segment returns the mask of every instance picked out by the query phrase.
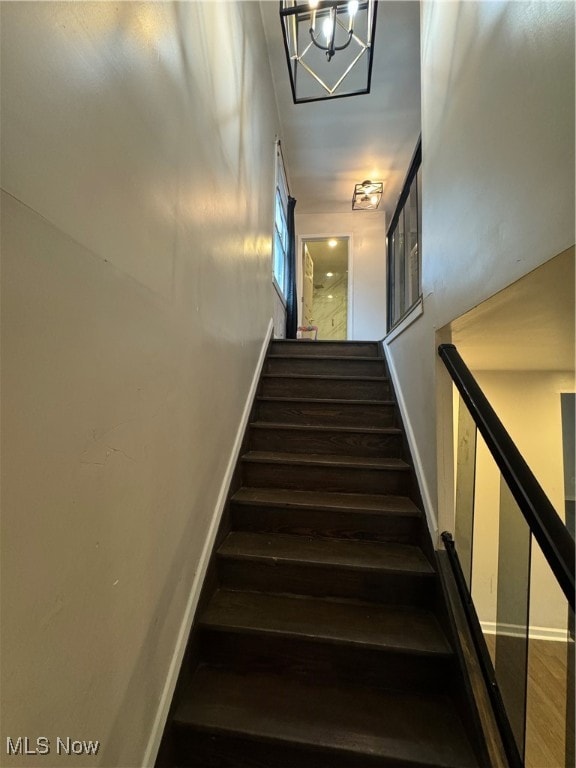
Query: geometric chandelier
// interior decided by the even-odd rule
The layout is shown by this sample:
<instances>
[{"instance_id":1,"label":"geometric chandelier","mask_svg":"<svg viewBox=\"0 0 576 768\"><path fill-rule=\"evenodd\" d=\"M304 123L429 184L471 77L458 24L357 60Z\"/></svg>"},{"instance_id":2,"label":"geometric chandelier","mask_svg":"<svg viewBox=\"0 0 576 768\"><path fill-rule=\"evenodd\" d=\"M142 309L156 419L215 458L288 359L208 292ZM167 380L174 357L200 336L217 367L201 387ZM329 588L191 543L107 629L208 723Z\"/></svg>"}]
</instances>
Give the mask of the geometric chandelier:
<instances>
[{"instance_id":1,"label":"geometric chandelier","mask_svg":"<svg viewBox=\"0 0 576 768\"><path fill-rule=\"evenodd\" d=\"M312 0L300 3L296 0L280 0L280 17L294 103L303 103L370 93L377 4L376 0Z\"/></svg>"},{"instance_id":2,"label":"geometric chandelier","mask_svg":"<svg viewBox=\"0 0 576 768\"><path fill-rule=\"evenodd\" d=\"M373 182L366 179L363 183L355 185L352 201L352 210L376 210L379 205L383 191L383 182Z\"/></svg>"}]
</instances>

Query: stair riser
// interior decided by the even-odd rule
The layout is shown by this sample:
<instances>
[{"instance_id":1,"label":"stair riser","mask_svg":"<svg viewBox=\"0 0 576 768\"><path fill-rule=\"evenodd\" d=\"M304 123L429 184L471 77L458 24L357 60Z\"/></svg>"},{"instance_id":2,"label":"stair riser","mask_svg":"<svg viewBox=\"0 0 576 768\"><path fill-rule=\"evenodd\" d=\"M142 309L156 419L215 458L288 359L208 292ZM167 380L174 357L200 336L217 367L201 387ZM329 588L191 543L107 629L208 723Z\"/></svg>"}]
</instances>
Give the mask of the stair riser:
<instances>
[{"instance_id":1,"label":"stair riser","mask_svg":"<svg viewBox=\"0 0 576 768\"><path fill-rule=\"evenodd\" d=\"M432 577L419 574L394 573L301 563L260 561L218 555L218 572L223 588L324 597L340 597L364 600L383 604L428 606L433 598L434 582Z\"/></svg>"},{"instance_id":2,"label":"stair riser","mask_svg":"<svg viewBox=\"0 0 576 768\"><path fill-rule=\"evenodd\" d=\"M257 404L257 420L288 424L300 424L333 426L337 424L342 426L373 427L380 427L395 426L395 413L393 405L386 405L370 406L363 404L321 403L310 403L262 401Z\"/></svg>"},{"instance_id":3,"label":"stair riser","mask_svg":"<svg viewBox=\"0 0 576 768\"><path fill-rule=\"evenodd\" d=\"M422 520L420 518L399 515L350 512L343 511L265 507L252 507L231 503L232 526L236 530L301 535L323 538L332 538L372 541L393 542L408 544L416 544L420 541Z\"/></svg>"},{"instance_id":4,"label":"stair riser","mask_svg":"<svg viewBox=\"0 0 576 768\"><path fill-rule=\"evenodd\" d=\"M251 429L250 438L250 450L276 452L313 453L381 458L402 458L402 442L400 433L395 435L341 432L333 431L327 432L320 430L296 430L277 428L264 429L256 427Z\"/></svg>"},{"instance_id":5,"label":"stair riser","mask_svg":"<svg viewBox=\"0 0 576 768\"><path fill-rule=\"evenodd\" d=\"M312 357L300 358L287 356L278 358L268 357L265 362L264 371L270 373L286 373L297 374L349 376L384 376L386 372L384 358L376 358L368 360L357 359L353 357L343 360L337 360L326 357Z\"/></svg>"},{"instance_id":6,"label":"stair riser","mask_svg":"<svg viewBox=\"0 0 576 768\"><path fill-rule=\"evenodd\" d=\"M451 657L427 656L396 651L357 647L318 639L306 639L295 637L284 637L270 633L213 630L209 628L201 628L200 645L202 657L208 663L233 669L239 672L246 669L259 674L286 674L293 678L307 679L315 683L334 683L345 680L358 684L424 693L443 690L448 686Z\"/></svg>"},{"instance_id":7,"label":"stair riser","mask_svg":"<svg viewBox=\"0 0 576 768\"><path fill-rule=\"evenodd\" d=\"M385 760L380 756L361 755L316 749L308 749L284 742L274 743L230 734L206 732L178 725L174 729L176 765L180 768L381 768L400 768L396 759ZM429 762L425 767L421 763L402 761L402 768L433 768Z\"/></svg>"},{"instance_id":8,"label":"stair riser","mask_svg":"<svg viewBox=\"0 0 576 768\"><path fill-rule=\"evenodd\" d=\"M244 484L250 487L273 487L297 490L320 490L334 492L386 494L403 495L408 492L410 479L408 471L385 470L306 465L272 464L252 462L242 462L242 473Z\"/></svg>"},{"instance_id":9,"label":"stair riser","mask_svg":"<svg viewBox=\"0 0 576 768\"><path fill-rule=\"evenodd\" d=\"M350 343L344 342L292 342L274 341L270 347L270 353L277 355L294 355L298 356L305 355L309 355L315 357L324 356L379 357L378 343L374 342L369 342L365 343L359 342Z\"/></svg>"},{"instance_id":10,"label":"stair riser","mask_svg":"<svg viewBox=\"0 0 576 768\"><path fill-rule=\"evenodd\" d=\"M290 397L309 397L314 398L390 400L390 387L386 380L379 381L363 380L331 380L310 378L306 379L294 379L287 377L262 377L261 394L265 396Z\"/></svg>"}]
</instances>

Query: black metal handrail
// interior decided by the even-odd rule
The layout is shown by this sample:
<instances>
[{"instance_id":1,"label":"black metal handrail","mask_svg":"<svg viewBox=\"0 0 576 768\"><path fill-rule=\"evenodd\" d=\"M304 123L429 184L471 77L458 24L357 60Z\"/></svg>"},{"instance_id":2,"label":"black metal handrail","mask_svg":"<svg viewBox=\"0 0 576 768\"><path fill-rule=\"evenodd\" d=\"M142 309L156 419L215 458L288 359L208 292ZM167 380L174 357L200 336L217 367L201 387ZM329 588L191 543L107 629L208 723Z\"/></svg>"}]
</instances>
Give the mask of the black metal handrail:
<instances>
[{"instance_id":1,"label":"black metal handrail","mask_svg":"<svg viewBox=\"0 0 576 768\"><path fill-rule=\"evenodd\" d=\"M549 565L573 610L575 603L575 580L574 576L575 548L574 540L532 472L468 368L453 344L443 344L438 347L438 352L462 397L515 499L530 529L546 558Z\"/></svg>"}]
</instances>

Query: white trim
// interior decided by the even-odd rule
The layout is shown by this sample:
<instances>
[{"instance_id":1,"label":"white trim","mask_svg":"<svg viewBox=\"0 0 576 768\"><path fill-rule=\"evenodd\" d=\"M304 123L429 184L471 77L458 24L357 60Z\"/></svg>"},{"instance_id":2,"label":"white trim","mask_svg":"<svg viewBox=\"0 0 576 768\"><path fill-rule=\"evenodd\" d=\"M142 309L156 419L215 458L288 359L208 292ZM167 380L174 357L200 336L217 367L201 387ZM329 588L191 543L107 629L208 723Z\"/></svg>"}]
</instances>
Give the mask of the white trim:
<instances>
[{"instance_id":1,"label":"white trim","mask_svg":"<svg viewBox=\"0 0 576 768\"><path fill-rule=\"evenodd\" d=\"M414 467L421 494L428 526L434 542L438 540L438 524L432 499L424 471L422 461L406 405L399 382L398 375L392 359L388 352L386 342L381 342L383 347L387 365L392 381L405 429L406 436L414 463Z\"/></svg>"},{"instance_id":2,"label":"white trim","mask_svg":"<svg viewBox=\"0 0 576 768\"><path fill-rule=\"evenodd\" d=\"M298 248L297 269L298 312L299 324L301 324L302 316L303 272L303 242L311 240L346 239L348 240L348 278L347 301L347 340L354 340L353 328L354 320L354 292L353 288L354 280L354 252L353 235L351 232L345 233L340 233L332 231L327 234L299 234L297 238L298 242Z\"/></svg>"},{"instance_id":3,"label":"white trim","mask_svg":"<svg viewBox=\"0 0 576 768\"><path fill-rule=\"evenodd\" d=\"M353 235L351 232L348 236L348 285L347 328L347 339L352 340L355 338L354 333L354 292L353 288L354 284L354 260L353 256L354 252Z\"/></svg>"},{"instance_id":4,"label":"white trim","mask_svg":"<svg viewBox=\"0 0 576 768\"><path fill-rule=\"evenodd\" d=\"M480 621L483 633L491 635L499 635L522 638L526 636L526 627L518 625L492 622ZM529 639L534 639L558 642L568 642L567 629L561 629L548 627L530 626L528 633Z\"/></svg>"},{"instance_id":5,"label":"white trim","mask_svg":"<svg viewBox=\"0 0 576 768\"><path fill-rule=\"evenodd\" d=\"M405 330L423 314L423 298L421 296L416 303L404 317L401 322L388 333L384 338L385 343L389 344L394 340Z\"/></svg>"},{"instance_id":6,"label":"white trim","mask_svg":"<svg viewBox=\"0 0 576 768\"><path fill-rule=\"evenodd\" d=\"M146 768L153 768L156 759L173 696L203 583L224 508L229 488L239 455L245 430L248 423L270 339L273 331L273 319L270 319L267 331L261 347L260 353L230 456L222 482L210 525L187 602L164 687L160 699L156 715L142 764Z\"/></svg>"}]
</instances>

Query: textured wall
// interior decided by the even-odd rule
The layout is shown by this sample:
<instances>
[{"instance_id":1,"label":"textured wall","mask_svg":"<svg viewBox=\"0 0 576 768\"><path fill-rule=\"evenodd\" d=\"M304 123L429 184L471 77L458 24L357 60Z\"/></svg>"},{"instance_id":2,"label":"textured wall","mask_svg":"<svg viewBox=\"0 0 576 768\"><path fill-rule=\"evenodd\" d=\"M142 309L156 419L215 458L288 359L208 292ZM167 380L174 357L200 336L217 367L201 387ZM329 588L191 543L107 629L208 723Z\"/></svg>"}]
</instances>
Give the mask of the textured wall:
<instances>
[{"instance_id":1,"label":"textured wall","mask_svg":"<svg viewBox=\"0 0 576 768\"><path fill-rule=\"evenodd\" d=\"M2 627L2 764L30 765L32 758L6 759L5 736L43 736L101 740L98 757L44 756L41 765L141 766L186 607L272 308L270 263L276 112L258 3L2 3L2 392L3 396Z\"/></svg>"}]
</instances>

